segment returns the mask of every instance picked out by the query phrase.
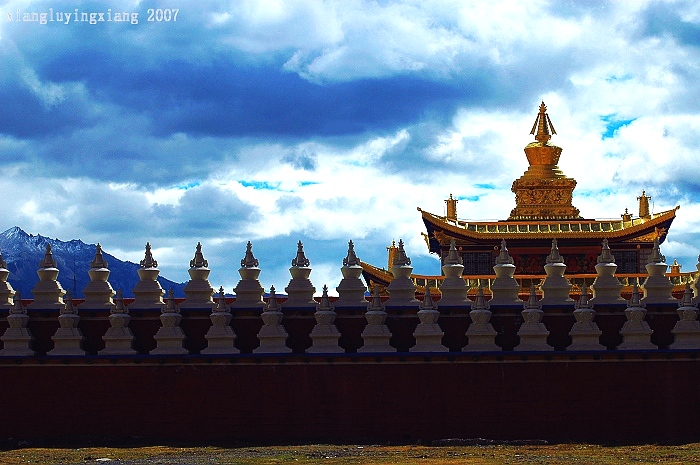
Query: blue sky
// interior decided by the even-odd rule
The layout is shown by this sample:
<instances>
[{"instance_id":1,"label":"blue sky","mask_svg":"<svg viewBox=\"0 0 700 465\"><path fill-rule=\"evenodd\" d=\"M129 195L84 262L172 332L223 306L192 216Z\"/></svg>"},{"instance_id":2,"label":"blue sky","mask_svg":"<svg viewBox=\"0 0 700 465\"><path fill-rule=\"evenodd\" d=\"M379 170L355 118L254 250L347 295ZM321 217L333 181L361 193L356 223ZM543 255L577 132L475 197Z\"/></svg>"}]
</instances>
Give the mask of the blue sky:
<instances>
[{"instance_id":1,"label":"blue sky","mask_svg":"<svg viewBox=\"0 0 700 465\"><path fill-rule=\"evenodd\" d=\"M564 148L559 168L578 181L573 204L588 218L618 218L625 208L636 211L636 198L644 188L652 197L654 212L682 205L663 251L669 260L677 257L686 270L694 269L700 249L699 167L696 148L700 146L700 6L695 1L577 2L420 1L394 2L336 1L65 2L57 0L0 2L0 153L4 202L0 206L0 230L17 225L30 233L102 244L107 252L136 262L142 258L145 241L150 241L164 277L183 282L198 240L210 264L212 284L231 290L239 279L237 270L249 239L260 262L262 285L284 289L298 239L304 242L316 288L337 286L348 240L353 239L360 259L382 266L386 261L386 246L402 237L417 273L439 274L438 261L426 251L418 207L441 214L448 194L461 199L457 214L464 219L504 219L515 205L510 185L528 166L522 150L542 99L558 133L552 142ZM50 22L50 13L76 11L80 13L138 13L138 22ZM168 10L179 8L176 21L148 21L149 10ZM18 13L47 13L47 23L16 21Z\"/></svg>"}]
</instances>

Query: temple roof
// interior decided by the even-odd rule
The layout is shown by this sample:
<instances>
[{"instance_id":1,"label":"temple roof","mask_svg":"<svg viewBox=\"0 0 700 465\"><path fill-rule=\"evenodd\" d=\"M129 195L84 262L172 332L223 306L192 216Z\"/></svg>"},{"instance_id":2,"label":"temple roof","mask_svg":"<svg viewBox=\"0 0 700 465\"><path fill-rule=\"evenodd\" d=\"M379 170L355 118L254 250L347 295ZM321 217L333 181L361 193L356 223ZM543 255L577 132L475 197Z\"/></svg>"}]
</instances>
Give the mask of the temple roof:
<instances>
[{"instance_id":1,"label":"temple roof","mask_svg":"<svg viewBox=\"0 0 700 465\"><path fill-rule=\"evenodd\" d=\"M663 239L679 207L652 215L648 218L633 218L628 221L620 220L549 220L527 221L463 221L433 214L418 208L430 235L441 243L444 242L435 237L437 232L443 234L447 237L466 238L478 240L511 239L562 239L567 238L578 239L615 240L615 242L627 241L652 242L657 235Z\"/></svg>"}]
</instances>

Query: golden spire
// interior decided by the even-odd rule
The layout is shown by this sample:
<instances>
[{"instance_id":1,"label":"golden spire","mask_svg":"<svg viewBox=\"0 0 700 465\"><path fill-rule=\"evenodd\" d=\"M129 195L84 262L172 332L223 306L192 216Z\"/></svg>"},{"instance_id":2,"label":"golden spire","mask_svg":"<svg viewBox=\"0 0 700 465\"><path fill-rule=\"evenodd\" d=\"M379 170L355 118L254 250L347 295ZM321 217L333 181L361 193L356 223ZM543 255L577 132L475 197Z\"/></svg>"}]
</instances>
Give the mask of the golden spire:
<instances>
[{"instance_id":1,"label":"golden spire","mask_svg":"<svg viewBox=\"0 0 700 465\"><path fill-rule=\"evenodd\" d=\"M536 130L535 139L540 142L546 142L550 139L552 134L557 134L546 111L547 109L543 101L542 101L534 124L530 133L534 135Z\"/></svg>"},{"instance_id":2,"label":"golden spire","mask_svg":"<svg viewBox=\"0 0 700 465\"><path fill-rule=\"evenodd\" d=\"M511 189L516 195L516 208L512 210L509 220L559 219L580 219L579 210L572 206L572 193L576 185L576 181L565 176L557 166L562 149L549 142L552 134L556 132L546 111L546 105L542 101L531 134L535 134L536 141L529 143L524 149L529 165L528 169L521 178L514 181Z\"/></svg>"}]
</instances>

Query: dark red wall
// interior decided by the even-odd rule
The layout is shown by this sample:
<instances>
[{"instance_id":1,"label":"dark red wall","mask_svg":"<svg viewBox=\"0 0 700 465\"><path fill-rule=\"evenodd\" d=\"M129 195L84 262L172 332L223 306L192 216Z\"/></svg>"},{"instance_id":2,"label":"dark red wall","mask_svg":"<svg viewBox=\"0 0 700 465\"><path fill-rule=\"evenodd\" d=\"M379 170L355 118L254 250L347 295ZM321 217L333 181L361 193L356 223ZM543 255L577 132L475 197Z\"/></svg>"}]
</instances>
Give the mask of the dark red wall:
<instances>
[{"instance_id":1,"label":"dark red wall","mask_svg":"<svg viewBox=\"0 0 700 465\"><path fill-rule=\"evenodd\" d=\"M266 442L287 441L426 441L442 438L473 438L617 441L698 440L700 433L700 365L695 354L661 352L653 355L607 353L600 356L564 354L526 355L507 353L499 356L457 354L438 356L391 355L387 356L242 356L216 359L199 356L178 357L28 359L19 364L4 359L0 369L4 395L0 436L18 438L98 436L211 441L216 440Z\"/></svg>"}]
</instances>

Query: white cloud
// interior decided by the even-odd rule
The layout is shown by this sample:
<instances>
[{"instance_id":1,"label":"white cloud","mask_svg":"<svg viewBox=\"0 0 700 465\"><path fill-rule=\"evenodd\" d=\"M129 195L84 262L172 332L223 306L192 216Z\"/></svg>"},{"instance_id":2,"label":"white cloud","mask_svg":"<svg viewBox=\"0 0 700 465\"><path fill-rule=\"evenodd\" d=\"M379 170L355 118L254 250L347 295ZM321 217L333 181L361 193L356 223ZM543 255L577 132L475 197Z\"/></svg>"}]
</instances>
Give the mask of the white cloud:
<instances>
[{"instance_id":1,"label":"white cloud","mask_svg":"<svg viewBox=\"0 0 700 465\"><path fill-rule=\"evenodd\" d=\"M644 11L655 2L559 5L548 2L362 2L254 2L202 3L183 24L192 29L137 30L113 36L107 46L158 47L143 58L149 69L167 68L171 60L225 60L221 45L238 60L268 59L322 88L336 83L413 76L450 86L463 105L450 114L424 114L392 129L367 127L346 137L276 134L204 137L183 130L173 135L154 135L191 95L177 101L159 115L146 106L130 113L132 101L106 98L90 82L95 76L61 78L61 63L37 60L31 47L56 30L12 29L0 20L0 42L13 65L0 70L3 82L17 81L44 105L47 113L34 115L38 122L65 103L84 102L89 116L100 121L34 140L0 134L5 200L0 206L0 219L6 229L16 224L33 233L100 243L121 258L140 261L145 241L151 241L164 276L183 281L196 242L201 240L212 268L212 282L230 291L238 280L236 271L249 239L259 248L264 284L285 288L295 240L303 239L314 268L312 279L318 291L324 283L336 287L348 239L355 240L359 257L382 267L390 240L403 238L418 273L439 272L419 233L424 229L416 207L441 214L448 194L461 198L457 212L464 219L504 219L515 204L510 184L528 168L523 151L540 99L545 101L558 134L551 141L564 148L559 167L578 182L573 202L585 217L617 218L626 207L636 213L636 197L644 189L654 197L655 211L682 205L664 248L667 257L683 259L685 269L692 268L700 246L697 148L700 144L700 118L697 106L698 50L668 35L644 36ZM696 4L667 2L660 5L692 22L700 18ZM632 121L605 138L606 118ZM0 9L27 7L31 2L11 2ZM34 40L19 40L20 32L37 34ZM184 31L195 31L197 40L186 41ZM62 40L80 30L63 28ZM127 45L138 36L148 45Z\"/></svg>"}]
</instances>

